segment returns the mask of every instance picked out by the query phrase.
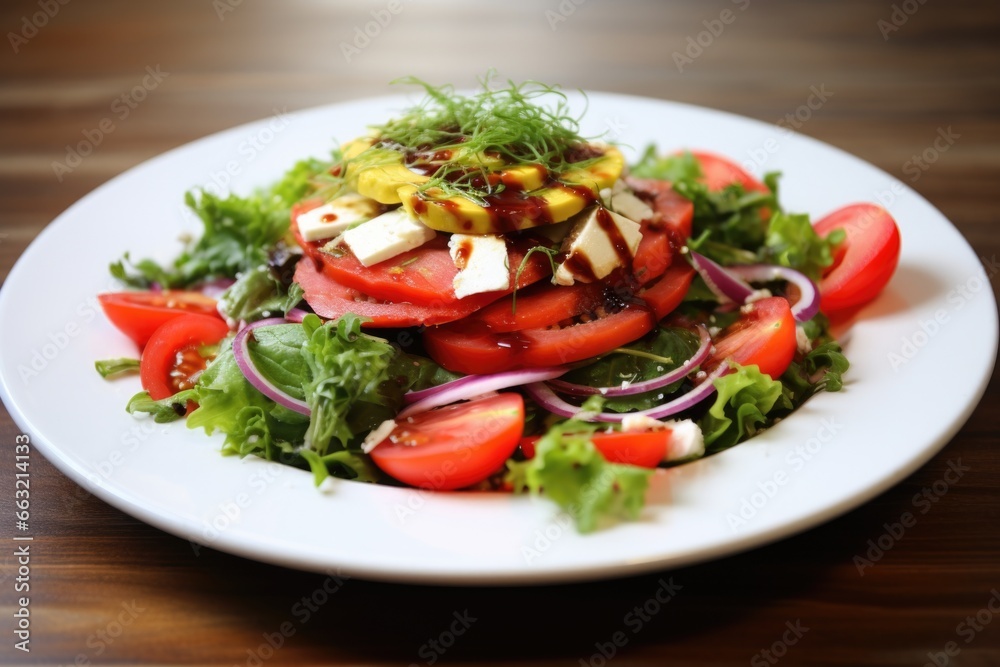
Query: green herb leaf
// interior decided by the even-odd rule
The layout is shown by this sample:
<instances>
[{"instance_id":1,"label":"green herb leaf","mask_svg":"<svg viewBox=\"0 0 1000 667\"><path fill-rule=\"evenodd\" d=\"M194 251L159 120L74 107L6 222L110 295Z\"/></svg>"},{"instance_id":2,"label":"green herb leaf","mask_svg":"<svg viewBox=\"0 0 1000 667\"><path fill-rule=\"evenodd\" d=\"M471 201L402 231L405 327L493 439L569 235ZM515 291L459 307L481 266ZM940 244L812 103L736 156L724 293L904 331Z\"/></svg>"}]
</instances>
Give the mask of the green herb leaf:
<instances>
[{"instance_id":1,"label":"green herb leaf","mask_svg":"<svg viewBox=\"0 0 1000 667\"><path fill-rule=\"evenodd\" d=\"M287 290L267 266L258 266L242 274L239 279L222 294L219 300L219 309L228 318L235 321L252 322L261 319L286 315L293 308L301 302L303 293L301 287L295 282Z\"/></svg>"},{"instance_id":2,"label":"green herb leaf","mask_svg":"<svg viewBox=\"0 0 1000 667\"><path fill-rule=\"evenodd\" d=\"M140 360L131 358L113 358L115 359L99 360L95 362L95 367L97 371L103 378L108 379L113 377L130 373L138 372L140 365Z\"/></svg>"}]
</instances>

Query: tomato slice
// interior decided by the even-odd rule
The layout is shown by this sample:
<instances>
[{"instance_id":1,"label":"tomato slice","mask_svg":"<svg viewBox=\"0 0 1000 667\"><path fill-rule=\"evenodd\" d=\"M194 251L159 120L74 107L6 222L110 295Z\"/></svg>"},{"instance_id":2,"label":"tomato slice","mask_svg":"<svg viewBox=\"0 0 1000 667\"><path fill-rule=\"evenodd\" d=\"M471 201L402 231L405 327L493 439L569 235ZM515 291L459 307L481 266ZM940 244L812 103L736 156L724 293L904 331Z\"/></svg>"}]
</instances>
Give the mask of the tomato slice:
<instances>
[{"instance_id":1,"label":"tomato slice","mask_svg":"<svg viewBox=\"0 0 1000 667\"><path fill-rule=\"evenodd\" d=\"M602 293L606 286L601 283L575 283L570 286L559 286L541 282L517 293L516 300L512 296L496 301L473 315L471 319L482 324L489 332L498 333L552 326L564 320L573 318L595 308L601 301Z\"/></svg>"},{"instance_id":2,"label":"tomato slice","mask_svg":"<svg viewBox=\"0 0 1000 667\"><path fill-rule=\"evenodd\" d=\"M782 297L769 297L754 302L743 309L740 319L723 330L714 340L713 352L703 367L710 372L728 358L744 366L757 365L760 371L776 379L789 367L796 350L795 322L788 301Z\"/></svg>"},{"instance_id":3,"label":"tomato slice","mask_svg":"<svg viewBox=\"0 0 1000 667\"><path fill-rule=\"evenodd\" d=\"M888 283L898 265L901 243L898 227L889 212L880 206L868 203L859 203L840 208L815 223L814 227L819 235L825 236L836 229L843 229L848 237L838 249L834 264L826 271L819 285L821 297L821 310L826 313L863 305L876 297Z\"/></svg>"},{"instance_id":4,"label":"tomato slice","mask_svg":"<svg viewBox=\"0 0 1000 667\"><path fill-rule=\"evenodd\" d=\"M198 347L217 344L230 332L225 322L219 318L196 314L182 314L169 320L156 330L143 350L140 366L140 375L142 386L155 401L166 398L181 390L190 388L197 376L205 367L208 360L199 354Z\"/></svg>"},{"instance_id":5,"label":"tomato slice","mask_svg":"<svg viewBox=\"0 0 1000 667\"><path fill-rule=\"evenodd\" d=\"M389 436L371 451L371 458L382 471L405 484L426 489L449 490L464 488L481 482L500 469L516 448L523 431L524 409L522 396L515 393L503 393L495 396L447 406L413 416L397 426Z\"/></svg>"},{"instance_id":6,"label":"tomato slice","mask_svg":"<svg viewBox=\"0 0 1000 667\"><path fill-rule=\"evenodd\" d=\"M339 318L348 312L371 320L364 326L375 328L400 327L441 324L464 318L491 301L491 297L487 295L475 295L446 306L432 307L401 303L395 303L374 299L358 291L340 284L318 270L311 259L303 258L296 266L294 279L303 288L305 300L319 316L329 319Z\"/></svg>"},{"instance_id":7,"label":"tomato slice","mask_svg":"<svg viewBox=\"0 0 1000 667\"><path fill-rule=\"evenodd\" d=\"M661 223L668 230L672 230L682 242L691 235L694 209L692 202L675 191L670 181L629 177L626 182L636 194L647 200L659 218L657 222Z\"/></svg>"},{"instance_id":8,"label":"tomato slice","mask_svg":"<svg viewBox=\"0 0 1000 667\"><path fill-rule=\"evenodd\" d=\"M604 458L610 462L650 468L655 468L664 460L671 437L671 429L665 429L656 431L638 432L600 432L592 434L591 441ZM540 436L521 438L520 447L526 458L534 458L536 444Z\"/></svg>"},{"instance_id":9,"label":"tomato slice","mask_svg":"<svg viewBox=\"0 0 1000 667\"><path fill-rule=\"evenodd\" d=\"M770 192L766 185L751 175L734 162L720 155L704 151L690 151L699 164L703 175L702 179L709 189L714 191L721 190L732 184L741 184L746 191Z\"/></svg>"},{"instance_id":10,"label":"tomato slice","mask_svg":"<svg viewBox=\"0 0 1000 667\"><path fill-rule=\"evenodd\" d=\"M152 334L162 325L169 320L187 313L194 313L219 318L216 300L196 292L184 291L138 291L99 294L98 298L107 317L119 330L133 340L141 348L146 344Z\"/></svg>"},{"instance_id":11,"label":"tomato slice","mask_svg":"<svg viewBox=\"0 0 1000 667\"><path fill-rule=\"evenodd\" d=\"M319 204L316 200L301 203L293 209L291 226L297 241L307 256L321 263L323 273L339 283L377 299L439 308L450 306L461 301L455 294L452 285L458 270L450 254L447 237L440 235L419 247L369 267L364 267L351 252L347 251L338 256L320 250L327 241L306 242L300 235L295 220L297 215ZM551 266L546 258L537 253L528 258L523 270L516 276L529 249L548 242L527 234L508 240L508 254L511 285L517 280L518 287L525 287L551 274ZM512 289L474 295L478 307L511 292Z\"/></svg>"},{"instance_id":12,"label":"tomato slice","mask_svg":"<svg viewBox=\"0 0 1000 667\"><path fill-rule=\"evenodd\" d=\"M652 310L657 319L661 319L674 310L683 300L694 278L695 270L684 260L669 268L664 275L651 285L643 288L637 294Z\"/></svg>"},{"instance_id":13,"label":"tomato slice","mask_svg":"<svg viewBox=\"0 0 1000 667\"><path fill-rule=\"evenodd\" d=\"M511 369L556 366L594 357L631 342L649 332L655 325L653 314L646 308L628 304L622 311L587 322L561 328L536 328L504 333L491 333L478 326L471 326L461 323L426 329L423 336L425 348L431 358L449 370L470 374L489 374Z\"/></svg>"}]
</instances>

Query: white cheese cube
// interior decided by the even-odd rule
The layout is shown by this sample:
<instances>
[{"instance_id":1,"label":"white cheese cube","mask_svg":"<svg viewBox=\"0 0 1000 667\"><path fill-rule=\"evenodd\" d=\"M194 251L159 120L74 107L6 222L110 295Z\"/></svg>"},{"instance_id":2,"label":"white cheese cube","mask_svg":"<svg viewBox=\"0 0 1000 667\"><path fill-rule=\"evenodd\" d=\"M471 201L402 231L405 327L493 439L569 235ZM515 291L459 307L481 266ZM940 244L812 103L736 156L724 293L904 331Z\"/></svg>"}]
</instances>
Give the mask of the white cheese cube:
<instances>
[{"instance_id":1,"label":"white cheese cube","mask_svg":"<svg viewBox=\"0 0 1000 667\"><path fill-rule=\"evenodd\" d=\"M356 193L348 193L324 205L301 214L295 219L303 240L314 241L333 237L339 235L353 225L374 218L382 209L376 201Z\"/></svg>"},{"instance_id":2,"label":"white cheese cube","mask_svg":"<svg viewBox=\"0 0 1000 667\"><path fill-rule=\"evenodd\" d=\"M654 210L642 200L626 189L622 180L618 180L611 188L606 188L600 191L601 198L606 207L627 218L636 222L640 222L654 217Z\"/></svg>"},{"instance_id":3,"label":"white cheese cube","mask_svg":"<svg viewBox=\"0 0 1000 667\"><path fill-rule=\"evenodd\" d=\"M665 426L671 429L671 436L664 459L664 461L675 461L699 457L705 454L705 447L703 434L697 423L689 419L687 420L665 422Z\"/></svg>"},{"instance_id":4,"label":"white cheese cube","mask_svg":"<svg viewBox=\"0 0 1000 667\"><path fill-rule=\"evenodd\" d=\"M369 267L420 246L434 238L437 233L409 215L403 208L397 208L350 229L343 233L343 241L363 266Z\"/></svg>"},{"instance_id":5,"label":"white cheese cube","mask_svg":"<svg viewBox=\"0 0 1000 667\"><path fill-rule=\"evenodd\" d=\"M510 269L505 239L498 235L477 235L453 234L449 241L449 249L452 258L459 270L453 281L453 286L456 296L460 298L474 294L498 290L507 290L510 286Z\"/></svg>"},{"instance_id":6,"label":"white cheese cube","mask_svg":"<svg viewBox=\"0 0 1000 667\"><path fill-rule=\"evenodd\" d=\"M567 256L557 269L553 282L563 285L571 285L576 281L587 283L602 279L608 275L616 268L630 263L641 240L640 224L597 205L574 216L574 225L569 235L563 242L562 252Z\"/></svg>"}]
</instances>

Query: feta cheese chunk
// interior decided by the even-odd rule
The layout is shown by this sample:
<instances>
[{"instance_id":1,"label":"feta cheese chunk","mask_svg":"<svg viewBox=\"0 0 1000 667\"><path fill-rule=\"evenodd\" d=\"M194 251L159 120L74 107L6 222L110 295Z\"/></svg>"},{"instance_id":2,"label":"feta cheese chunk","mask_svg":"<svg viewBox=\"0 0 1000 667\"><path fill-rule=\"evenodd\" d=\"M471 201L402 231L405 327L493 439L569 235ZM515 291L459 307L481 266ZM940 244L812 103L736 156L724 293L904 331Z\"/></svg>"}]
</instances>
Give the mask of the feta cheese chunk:
<instances>
[{"instance_id":1,"label":"feta cheese chunk","mask_svg":"<svg viewBox=\"0 0 1000 667\"><path fill-rule=\"evenodd\" d=\"M640 224L599 206L595 206L585 210L575 216L572 230L563 242L562 251L567 256L557 269L553 282L562 285L571 285L576 281L587 283L602 279L618 267L630 264L641 240Z\"/></svg>"},{"instance_id":2,"label":"feta cheese chunk","mask_svg":"<svg viewBox=\"0 0 1000 667\"><path fill-rule=\"evenodd\" d=\"M350 229L343 233L343 241L363 266L369 267L420 246L434 238L437 233L409 215L403 208L397 208Z\"/></svg>"},{"instance_id":3,"label":"feta cheese chunk","mask_svg":"<svg viewBox=\"0 0 1000 667\"><path fill-rule=\"evenodd\" d=\"M671 432L663 460L665 462L701 457L705 451L703 434L698 424L689 419L680 421L675 420L663 422L644 415L634 414L628 414L623 417L622 424L622 432L645 432L669 429Z\"/></svg>"},{"instance_id":4,"label":"feta cheese chunk","mask_svg":"<svg viewBox=\"0 0 1000 667\"><path fill-rule=\"evenodd\" d=\"M702 456L705 451L704 437L700 427L692 420L686 420L665 422L665 426L671 429L671 438L668 444L667 451L664 457L664 461L674 461Z\"/></svg>"},{"instance_id":5,"label":"feta cheese chunk","mask_svg":"<svg viewBox=\"0 0 1000 667\"><path fill-rule=\"evenodd\" d=\"M373 450L387 438L390 436L397 426L396 422L390 419L383 422L369 433L364 440L361 447L363 452L367 454Z\"/></svg>"},{"instance_id":6,"label":"feta cheese chunk","mask_svg":"<svg viewBox=\"0 0 1000 667\"><path fill-rule=\"evenodd\" d=\"M605 205L615 212L635 222L639 222L654 217L654 211L642 200L625 188L623 182L619 179L612 188L601 189L600 195Z\"/></svg>"},{"instance_id":7,"label":"feta cheese chunk","mask_svg":"<svg viewBox=\"0 0 1000 667\"><path fill-rule=\"evenodd\" d=\"M484 292L510 289L510 269L505 239L498 235L477 235L453 234L449 241L450 256L459 270L453 281L453 288L458 298Z\"/></svg>"},{"instance_id":8,"label":"feta cheese chunk","mask_svg":"<svg viewBox=\"0 0 1000 667\"><path fill-rule=\"evenodd\" d=\"M355 193L348 193L324 205L301 214L295 219L303 239L307 241L315 241L337 236L353 225L372 219L380 213L381 207L376 201Z\"/></svg>"}]
</instances>

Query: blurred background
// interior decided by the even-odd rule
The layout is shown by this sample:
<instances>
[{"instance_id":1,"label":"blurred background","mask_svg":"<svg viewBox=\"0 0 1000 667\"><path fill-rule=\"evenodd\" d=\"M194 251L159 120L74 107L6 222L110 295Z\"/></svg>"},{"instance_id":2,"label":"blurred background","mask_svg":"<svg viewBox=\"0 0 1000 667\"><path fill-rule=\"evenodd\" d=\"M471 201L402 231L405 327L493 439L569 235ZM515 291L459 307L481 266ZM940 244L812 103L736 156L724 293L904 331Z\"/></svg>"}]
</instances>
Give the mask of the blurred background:
<instances>
[{"instance_id":1,"label":"blurred background","mask_svg":"<svg viewBox=\"0 0 1000 667\"><path fill-rule=\"evenodd\" d=\"M540 80L574 88L620 92L704 105L791 127L873 162L925 196L959 227L980 255L988 258L1000 249L1000 8L995 0L955 2L932 0L829 1L731 0L661 2L653 0L379 0L353 1L175 0L169 3L110 0L4 0L0 11L0 229L0 281L40 230L81 196L138 163L207 134L282 111L394 92L387 83L405 74L470 87L491 67L503 78ZM843 518L777 545L680 572L688 590L627 649L627 664L775 664L764 654L797 619L808 618L812 631L795 646L785 645L789 664L924 664L955 636L955 624L984 606L1000 580L998 417L996 382L969 423L947 450L907 482ZM278 627L296 601L323 581L319 576L287 571L208 551L195 558L189 545L106 507L39 459L34 473L48 559L37 566L36 651L29 656L0 647L0 662L144 661L253 663L264 637ZM604 664L596 647L621 625L622 615L656 590L658 575L597 584L521 590L439 590L350 582L315 622L287 642L274 664L309 660L431 664L418 650L452 611L474 604L484 619L447 657L451 661L526 658L570 664ZM860 579L851 557L910 505L911 496L947 469L945 456L971 462L973 473L868 575ZM954 664L999 664L999 622L977 634ZM122 614L131 601L145 610L110 642L92 638ZM16 426L1 412L2 443L13 442ZM13 596L5 582L0 605L8 619ZM821 92L825 100L817 109L803 106Z\"/></svg>"}]
</instances>

